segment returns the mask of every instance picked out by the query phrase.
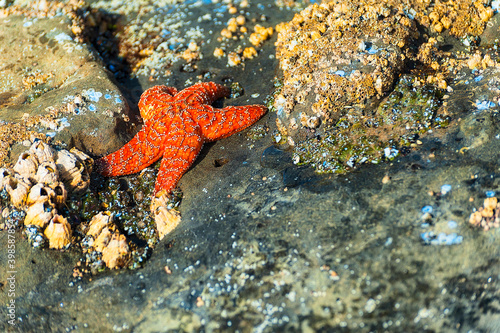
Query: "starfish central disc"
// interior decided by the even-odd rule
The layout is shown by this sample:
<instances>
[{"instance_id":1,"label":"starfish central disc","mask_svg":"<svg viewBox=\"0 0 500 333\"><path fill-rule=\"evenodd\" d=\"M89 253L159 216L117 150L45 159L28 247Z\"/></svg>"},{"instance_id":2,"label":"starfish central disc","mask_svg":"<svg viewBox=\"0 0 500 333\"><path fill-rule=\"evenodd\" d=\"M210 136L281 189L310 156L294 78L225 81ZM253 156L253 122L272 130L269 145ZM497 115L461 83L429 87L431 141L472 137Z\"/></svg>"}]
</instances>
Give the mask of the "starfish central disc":
<instances>
[{"instance_id":1,"label":"starfish central disc","mask_svg":"<svg viewBox=\"0 0 500 333\"><path fill-rule=\"evenodd\" d=\"M229 96L230 88L212 82L196 84L179 92L174 87L160 86L155 86L147 90L142 94L138 106L145 123L141 130L125 145L119 150L96 161L97 171L105 176L118 176L136 173L162 158L160 168L158 173L154 192L156 196L170 193L181 177L189 168L196 158L205 142L212 141L227 137L251 125L264 115L267 109L264 105L232 106L219 109L210 106L214 101L220 98Z\"/></svg>"}]
</instances>

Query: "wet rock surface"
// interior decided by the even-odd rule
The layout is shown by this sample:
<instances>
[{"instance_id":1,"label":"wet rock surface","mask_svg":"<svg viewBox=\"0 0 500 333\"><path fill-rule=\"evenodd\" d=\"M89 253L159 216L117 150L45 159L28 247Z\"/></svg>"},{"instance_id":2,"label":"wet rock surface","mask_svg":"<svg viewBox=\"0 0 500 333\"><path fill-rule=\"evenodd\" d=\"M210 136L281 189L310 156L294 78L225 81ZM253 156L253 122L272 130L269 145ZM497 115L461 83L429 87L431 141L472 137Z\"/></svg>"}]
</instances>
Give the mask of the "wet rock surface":
<instances>
[{"instance_id":1,"label":"wet rock surface","mask_svg":"<svg viewBox=\"0 0 500 333\"><path fill-rule=\"evenodd\" d=\"M103 271L93 275L73 276L73 268L83 257L74 246L65 251L32 248L19 228L5 228L0 235L0 295L1 327L5 331L96 331L149 332L170 330L185 331L358 331L498 331L500 324L497 305L499 298L499 230L493 223L488 231L469 222L472 212L487 209L485 198L498 197L499 190L498 67L489 65L490 60L497 62L495 33L498 29L498 14L494 15L478 49L452 44L463 52L465 66L450 72L447 83L454 91L439 94L438 109L445 115L454 114L446 128L433 128L426 135L414 140L387 163L366 163L343 175L315 173L312 167L295 164L295 153L284 145L274 145L276 113L270 112L252 128L204 147L194 166L181 178L182 201L179 207L183 219L177 228L161 240L143 266L137 270ZM111 142L118 146L138 129L124 119L125 97L131 100L131 119L135 121L134 105L143 89L160 82L180 88L202 79L241 84L243 96L218 102L224 105L260 104L271 91L278 61L273 58L275 37L264 42L257 58L244 60L244 66L225 67L227 60L211 58L213 48L221 46L214 36L213 43L199 44L203 57L190 65L195 71L185 71L185 58L169 67L173 74L159 82L146 75L114 85L112 80L96 80L94 74L85 75L72 86L80 86L83 111L68 118L67 138L58 131L55 138L71 148L80 130L89 132L87 127L74 126L76 118L91 115L101 120L109 119L115 135ZM106 199L96 198L91 190L67 203L87 221L105 207L119 217L112 224L128 237L147 234L155 228L153 218L134 203L148 202L157 166L153 166L140 175L108 179L93 175L90 181ZM41 113L49 106L69 108L65 96L78 96L63 84L52 88L29 104L15 103L12 99L0 109L1 120L15 123L18 115L33 110L36 100L44 101ZM408 112L422 109L422 103L410 103L425 85L417 86L412 85L397 99L398 84L387 90L387 113L397 102ZM231 15L230 8L200 3L197 8L215 16L214 34L218 34L227 20L247 10L236 3L237 12ZM266 27L293 19L294 10L283 9L279 17L267 19ZM24 216L11 209L9 214L1 219L21 226ZM16 161L24 139L15 139L10 159ZM119 87L128 93L115 108L113 98ZM111 146L91 149L96 156L114 150ZM15 326L8 323L11 305L15 300ZM89 154L91 139L82 136L81 145ZM263 12L254 4L248 22ZM26 88L13 89L18 96L30 95ZM227 52L243 42L228 40ZM94 69L100 73L109 73L97 61ZM9 258L9 246L15 243L15 259ZM89 55L96 51L90 47L78 44ZM424 121L419 123L405 122L410 127L426 126ZM48 129L34 131L46 136ZM147 225L139 222L149 215ZM104 114L108 106L113 116Z\"/></svg>"}]
</instances>

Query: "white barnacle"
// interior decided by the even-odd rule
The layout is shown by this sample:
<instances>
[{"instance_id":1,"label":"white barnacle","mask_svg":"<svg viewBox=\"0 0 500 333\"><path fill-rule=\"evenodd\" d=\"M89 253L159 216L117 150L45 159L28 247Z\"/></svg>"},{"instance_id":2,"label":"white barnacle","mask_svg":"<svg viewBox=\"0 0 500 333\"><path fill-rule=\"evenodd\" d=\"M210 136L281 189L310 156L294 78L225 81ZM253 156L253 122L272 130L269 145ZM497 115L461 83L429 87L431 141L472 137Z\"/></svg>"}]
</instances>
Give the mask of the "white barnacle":
<instances>
[{"instance_id":1,"label":"white barnacle","mask_svg":"<svg viewBox=\"0 0 500 333\"><path fill-rule=\"evenodd\" d=\"M48 199L44 201L39 201L33 204L28 207L24 221L25 226L31 225L35 225L44 228L49 222L52 218L55 211L51 205Z\"/></svg>"},{"instance_id":2,"label":"white barnacle","mask_svg":"<svg viewBox=\"0 0 500 333\"><path fill-rule=\"evenodd\" d=\"M39 165L39 166L35 176L35 179L40 183L50 184L54 183L58 181L58 173L56 165L54 161L50 161L48 160L43 162Z\"/></svg>"},{"instance_id":3,"label":"white barnacle","mask_svg":"<svg viewBox=\"0 0 500 333\"><path fill-rule=\"evenodd\" d=\"M54 152L52 148L47 144L42 141L38 140L31 145L31 146L29 150L29 153L33 154L37 159L39 163L42 163L48 161L54 161Z\"/></svg>"},{"instance_id":4,"label":"white barnacle","mask_svg":"<svg viewBox=\"0 0 500 333\"><path fill-rule=\"evenodd\" d=\"M38 167L38 160L35 155L28 153L30 152L25 152L21 154L20 154L16 163L13 168L13 170L24 177L30 178L34 177Z\"/></svg>"},{"instance_id":5,"label":"white barnacle","mask_svg":"<svg viewBox=\"0 0 500 333\"><path fill-rule=\"evenodd\" d=\"M21 207L25 203L31 184L29 181L21 177L21 176L17 174L13 176L9 176L6 182L5 187L10 197L12 204L17 207Z\"/></svg>"},{"instance_id":6,"label":"white barnacle","mask_svg":"<svg viewBox=\"0 0 500 333\"><path fill-rule=\"evenodd\" d=\"M44 232L44 234L49 241L49 248L61 249L66 247L71 244L71 237L72 233L71 231L71 227L66 218L62 217L61 215L55 214L50 221Z\"/></svg>"}]
</instances>

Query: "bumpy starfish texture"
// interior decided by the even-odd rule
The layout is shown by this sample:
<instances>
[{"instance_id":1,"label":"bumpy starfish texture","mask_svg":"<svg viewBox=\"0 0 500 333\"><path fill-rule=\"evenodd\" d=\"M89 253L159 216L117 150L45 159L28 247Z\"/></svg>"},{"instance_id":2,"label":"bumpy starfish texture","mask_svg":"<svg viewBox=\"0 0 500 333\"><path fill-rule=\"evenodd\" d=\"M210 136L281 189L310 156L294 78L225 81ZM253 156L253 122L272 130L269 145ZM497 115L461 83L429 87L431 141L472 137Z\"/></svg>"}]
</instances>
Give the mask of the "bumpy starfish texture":
<instances>
[{"instance_id":1,"label":"bumpy starfish texture","mask_svg":"<svg viewBox=\"0 0 500 333\"><path fill-rule=\"evenodd\" d=\"M219 98L229 96L230 92L229 88L212 82L196 84L179 92L174 87L160 86L155 86L147 90L142 94L138 106L144 121L144 125L134 138L119 150L96 161L97 171L105 176L118 176L136 173L162 158L154 192L156 196L170 193L181 177L189 168L196 158L205 142L212 141L227 137L251 125L264 115L267 109L264 105L230 106L220 109L215 108L210 105Z\"/></svg>"}]
</instances>

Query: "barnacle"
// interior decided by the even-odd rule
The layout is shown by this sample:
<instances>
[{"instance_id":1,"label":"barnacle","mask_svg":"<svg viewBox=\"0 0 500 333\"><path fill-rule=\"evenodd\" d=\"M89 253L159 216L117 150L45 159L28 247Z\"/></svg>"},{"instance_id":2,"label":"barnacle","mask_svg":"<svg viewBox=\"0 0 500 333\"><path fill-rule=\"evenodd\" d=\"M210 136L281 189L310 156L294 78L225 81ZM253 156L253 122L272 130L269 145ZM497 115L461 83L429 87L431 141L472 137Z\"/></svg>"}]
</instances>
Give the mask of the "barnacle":
<instances>
[{"instance_id":1,"label":"barnacle","mask_svg":"<svg viewBox=\"0 0 500 333\"><path fill-rule=\"evenodd\" d=\"M52 184L58 181L58 173L56 165L54 161L52 161L46 160L39 165L36 173L35 176L36 181L40 183L51 184Z\"/></svg>"},{"instance_id":2,"label":"barnacle","mask_svg":"<svg viewBox=\"0 0 500 333\"><path fill-rule=\"evenodd\" d=\"M38 161L36 157L28 152L23 152L25 153L20 154L18 159L16 163L13 168L13 170L24 177L29 178L30 178L34 177L38 168Z\"/></svg>"},{"instance_id":3,"label":"barnacle","mask_svg":"<svg viewBox=\"0 0 500 333\"><path fill-rule=\"evenodd\" d=\"M38 183L31 187L31 188L27 197L26 204L28 205L32 205L40 201L45 201L50 202L52 206L54 204L50 201L55 195L53 189L43 183Z\"/></svg>"},{"instance_id":4,"label":"barnacle","mask_svg":"<svg viewBox=\"0 0 500 333\"><path fill-rule=\"evenodd\" d=\"M51 248L60 249L65 248L70 245L71 241L71 227L66 218L65 218L58 214L55 214L50 221L44 232L44 236L45 235L49 241L49 247Z\"/></svg>"},{"instance_id":5,"label":"barnacle","mask_svg":"<svg viewBox=\"0 0 500 333\"><path fill-rule=\"evenodd\" d=\"M113 222L113 215L109 212L101 212L94 216L90 222L86 234L86 242L89 246L88 253L97 252L97 255L91 255L90 258L95 257L102 257L102 260L109 269L122 267L130 260L130 249L126 237L118 231L118 229Z\"/></svg>"},{"instance_id":6,"label":"barnacle","mask_svg":"<svg viewBox=\"0 0 500 333\"><path fill-rule=\"evenodd\" d=\"M64 204L67 198L68 193L66 189L65 188L64 183L58 181L51 184L50 187L52 190L53 198L52 196L52 201L56 206L60 206Z\"/></svg>"},{"instance_id":7,"label":"barnacle","mask_svg":"<svg viewBox=\"0 0 500 333\"><path fill-rule=\"evenodd\" d=\"M74 148L69 152L66 150L61 150L57 152L56 164L59 170L60 174L62 180L70 191L79 193L84 191L88 186L90 182L89 172L91 172L93 160L85 154Z\"/></svg>"},{"instance_id":8,"label":"barnacle","mask_svg":"<svg viewBox=\"0 0 500 333\"><path fill-rule=\"evenodd\" d=\"M26 212L26 216L24 221L24 225L28 226L29 225L35 225L40 227L44 229L54 215L54 210L48 199L43 201L41 200L29 206Z\"/></svg>"},{"instance_id":9,"label":"barnacle","mask_svg":"<svg viewBox=\"0 0 500 333\"><path fill-rule=\"evenodd\" d=\"M38 140L37 139L32 145L29 150L29 153L33 154L37 159L39 163L42 163L48 161L53 161L54 159L54 150L47 144L42 141Z\"/></svg>"},{"instance_id":10,"label":"barnacle","mask_svg":"<svg viewBox=\"0 0 500 333\"><path fill-rule=\"evenodd\" d=\"M108 268L112 269L121 267L126 264L130 257L130 252L128 244L125 236L118 233L114 233L106 246L102 251L102 259L105 263Z\"/></svg>"},{"instance_id":11,"label":"barnacle","mask_svg":"<svg viewBox=\"0 0 500 333\"><path fill-rule=\"evenodd\" d=\"M27 198L28 193L31 186L30 182L16 174L13 176L9 176L5 184L5 188L9 195L11 200L12 204L17 207L21 207L25 202Z\"/></svg>"}]
</instances>

